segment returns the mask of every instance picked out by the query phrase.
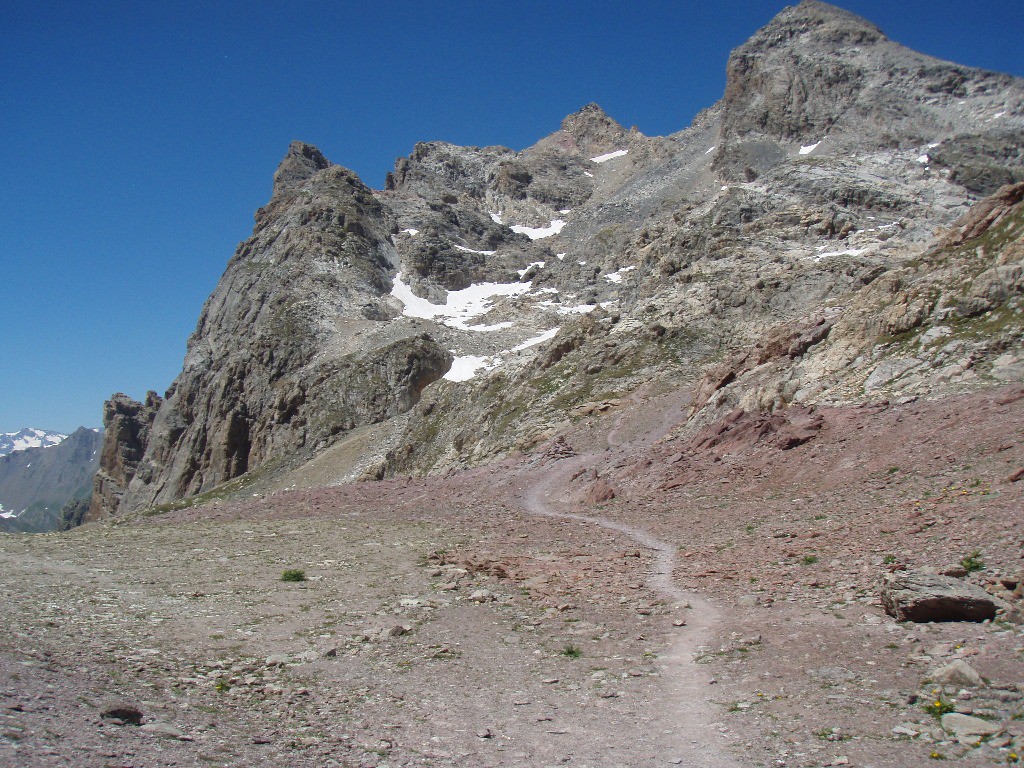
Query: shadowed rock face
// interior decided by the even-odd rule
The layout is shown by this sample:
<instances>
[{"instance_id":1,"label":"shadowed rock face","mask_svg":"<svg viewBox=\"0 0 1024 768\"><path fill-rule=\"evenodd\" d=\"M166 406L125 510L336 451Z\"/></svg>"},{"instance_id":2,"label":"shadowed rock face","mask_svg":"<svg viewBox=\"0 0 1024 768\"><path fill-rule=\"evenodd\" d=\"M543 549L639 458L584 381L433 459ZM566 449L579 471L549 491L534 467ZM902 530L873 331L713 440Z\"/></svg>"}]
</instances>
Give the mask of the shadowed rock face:
<instances>
[{"instance_id":1,"label":"shadowed rock face","mask_svg":"<svg viewBox=\"0 0 1024 768\"><path fill-rule=\"evenodd\" d=\"M144 457L151 427L162 400L155 392L149 392L143 404L121 393L116 394L104 404L103 424L104 428L104 438L99 467L94 480L92 500L85 521L95 520L115 511Z\"/></svg>"},{"instance_id":2,"label":"shadowed rock face","mask_svg":"<svg viewBox=\"0 0 1024 768\"><path fill-rule=\"evenodd\" d=\"M901 47L868 21L818 1L788 8L731 54L724 97L676 135L650 138L621 125L592 103L565 118L557 130L523 151L423 142L396 163L383 191L373 191L310 145L294 141L274 175L273 193L203 309L180 374L156 409L134 469L112 433L108 493L99 488L94 510L131 510L196 494L280 459L315 454L359 426L389 421L364 465L365 476L442 471L530 449L557 433L576 404L617 396L644 382L698 387L691 416L694 433L736 411L783 444L798 444L815 425L769 415L789 406L973 387L1018 376L1020 280L1016 202L985 203L1004 223L976 230L961 245L943 245L939 234L1000 184L1024 177L1024 87L1019 79L943 62ZM483 283L522 284L514 299L499 299L471 325L407 315L395 289L398 275L415 296L441 307L454 291ZM456 358L490 361L475 380L435 384ZM952 345L934 341L959 331L945 322L952 316L965 321L1003 312Z\"/></svg>"}]
</instances>

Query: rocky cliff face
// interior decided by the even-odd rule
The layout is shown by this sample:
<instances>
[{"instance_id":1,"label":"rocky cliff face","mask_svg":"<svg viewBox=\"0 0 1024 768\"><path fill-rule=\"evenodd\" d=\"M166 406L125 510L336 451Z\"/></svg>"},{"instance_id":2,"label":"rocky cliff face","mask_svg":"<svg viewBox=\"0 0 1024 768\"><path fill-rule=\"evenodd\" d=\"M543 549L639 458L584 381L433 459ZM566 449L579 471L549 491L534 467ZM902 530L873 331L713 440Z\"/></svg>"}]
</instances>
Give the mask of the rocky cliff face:
<instances>
[{"instance_id":1,"label":"rocky cliff face","mask_svg":"<svg viewBox=\"0 0 1024 768\"><path fill-rule=\"evenodd\" d=\"M104 404L103 420L104 436L100 465L94 479L92 499L84 519L94 520L116 510L144 455L151 427L162 400L156 393L151 391L147 395L145 402L141 403L121 393L116 394Z\"/></svg>"},{"instance_id":2,"label":"rocky cliff face","mask_svg":"<svg viewBox=\"0 0 1024 768\"><path fill-rule=\"evenodd\" d=\"M592 104L565 119L558 130L522 152L425 142L397 162L384 191L374 192L308 145L294 143L274 177L274 192L204 308L181 374L160 406L118 508L132 510L202 492L287 455L315 454L366 424L381 424L372 443L336 471L336 478L436 471L485 461L544 442L594 403L644 385L665 388L691 385L707 370L694 430L736 404L758 410L879 396L884 365L896 365L892 337L989 312L1009 312L995 342L972 348L972 366L913 386L933 394L994 383L1014 370L1020 345L1015 250L1021 232L1009 224L953 247L941 235L983 195L1024 177L1024 85L1020 80L936 60L901 47L868 22L824 3L805 2L784 11L730 56L725 97L677 135L650 137L625 129ZM985 210L1014 208L1009 191ZM952 353L942 353L921 369L942 365ZM113 511L116 493L93 507ZM967 283L976 294L952 298Z\"/></svg>"},{"instance_id":3,"label":"rocky cliff face","mask_svg":"<svg viewBox=\"0 0 1024 768\"><path fill-rule=\"evenodd\" d=\"M346 169L332 165L313 147L295 141L275 174L273 197L257 214L253 235L239 246L216 290L207 301L189 343L183 370L162 401L151 397L143 412L127 403L108 403L108 410L124 429L111 429L91 518L120 506L130 508L158 504L205 491L281 455L322 444L354 426L395 415L415 402L424 387L444 374L451 357L428 336L409 328L395 329L386 322L396 313L386 301L395 260L387 213L368 188Z\"/></svg>"}]
</instances>

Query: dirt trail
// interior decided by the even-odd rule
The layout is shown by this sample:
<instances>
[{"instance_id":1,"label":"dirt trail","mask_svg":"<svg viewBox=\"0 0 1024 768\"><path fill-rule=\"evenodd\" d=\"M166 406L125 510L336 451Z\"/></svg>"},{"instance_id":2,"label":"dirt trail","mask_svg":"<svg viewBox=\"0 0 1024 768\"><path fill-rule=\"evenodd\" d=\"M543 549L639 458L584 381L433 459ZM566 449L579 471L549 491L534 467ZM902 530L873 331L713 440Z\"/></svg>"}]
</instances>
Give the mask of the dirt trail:
<instances>
[{"instance_id":1,"label":"dirt trail","mask_svg":"<svg viewBox=\"0 0 1024 768\"><path fill-rule=\"evenodd\" d=\"M595 467L604 457L596 452L577 456L542 468L543 476L535 481L520 499L521 507L531 515L579 521L621 533L653 554L654 559L646 580L647 587L669 602L680 616L686 608L686 625L680 628L680 637L659 657L661 677L665 688L665 699L659 703L660 715L665 721L668 746L676 757L675 764L695 768L734 768L739 765L729 754L727 741L715 727L711 716L715 710L709 694L712 678L707 669L696 663L700 651L720 630L722 619L720 611L709 601L700 595L683 589L675 583L674 574L677 563L677 547L638 527L623 524L600 516L576 512L566 498L570 480L583 470ZM674 402L663 411L657 428L645 432L637 443L651 444L676 425L681 402ZM623 430L624 410L615 420L607 436L608 447L613 451L625 446L620 437Z\"/></svg>"}]
</instances>

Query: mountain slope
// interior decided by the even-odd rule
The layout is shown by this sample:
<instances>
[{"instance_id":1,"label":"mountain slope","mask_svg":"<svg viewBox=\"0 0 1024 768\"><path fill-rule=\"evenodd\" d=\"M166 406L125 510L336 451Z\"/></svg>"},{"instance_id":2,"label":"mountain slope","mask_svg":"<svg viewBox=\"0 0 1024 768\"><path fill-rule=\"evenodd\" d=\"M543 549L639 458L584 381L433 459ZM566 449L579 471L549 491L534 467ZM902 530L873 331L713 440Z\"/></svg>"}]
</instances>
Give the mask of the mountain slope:
<instances>
[{"instance_id":1,"label":"mountain slope","mask_svg":"<svg viewBox=\"0 0 1024 768\"><path fill-rule=\"evenodd\" d=\"M748 349L772 329L801 337L803 321L834 334L866 289L884 312L906 306L899 277L937 247L937 237L983 195L1024 176L1024 82L940 61L901 47L868 22L824 3L805 2L785 10L730 56L725 95L684 131L662 138L624 129L593 104L566 118L559 130L523 151L423 143L397 162L384 191L374 192L308 144L294 143L275 175L273 195L205 306L178 379L157 407L138 465L93 499L92 517L175 501L244 476L251 483L320 454L319 481L428 472L487 461L541 444L598 404L654 379L665 389L696 383L704 370ZM814 386L812 369L777 390L739 399L753 409L776 409L792 402L870 399L878 393L865 383L889 353L837 357L841 369L857 361L866 378L843 389ZM1014 314L1018 295L1013 254L1002 249L1021 235L1011 228L1001 243L989 299ZM995 345L978 351L978 378L947 376L922 387L930 395L989 384ZM946 304L925 302L910 309L917 327ZM825 336L812 332L786 360L792 365ZM1012 358L1021 345L1012 323L998 342ZM974 268L962 259L943 278L956 283Z\"/></svg>"},{"instance_id":2,"label":"mountain slope","mask_svg":"<svg viewBox=\"0 0 1024 768\"><path fill-rule=\"evenodd\" d=\"M57 525L63 508L70 500L88 498L92 493L93 479L99 465L99 454L104 437L96 431L82 427L54 446L28 448L0 457L0 532L37 532L53 530Z\"/></svg>"}]
</instances>

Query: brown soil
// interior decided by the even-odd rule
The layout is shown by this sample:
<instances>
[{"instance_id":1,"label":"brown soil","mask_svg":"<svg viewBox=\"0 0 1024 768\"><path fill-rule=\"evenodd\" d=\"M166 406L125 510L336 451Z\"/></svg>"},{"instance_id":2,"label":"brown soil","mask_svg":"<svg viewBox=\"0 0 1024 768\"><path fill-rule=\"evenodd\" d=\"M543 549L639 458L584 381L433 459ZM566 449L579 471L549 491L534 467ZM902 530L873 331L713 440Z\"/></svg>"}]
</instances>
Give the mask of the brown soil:
<instances>
[{"instance_id":1,"label":"brown soil","mask_svg":"<svg viewBox=\"0 0 1024 768\"><path fill-rule=\"evenodd\" d=\"M796 447L746 426L711 445L673 435L687 404L685 395L637 396L610 413L580 421L558 450L432 480L402 480L278 494L55 534L0 537L3 628L0 638L0 764L26 766L548 766L904 766L929 764L933 751L965 765L1005 764L1021 735L1024 636L1009 623L900 625L880 611L876 583L887 568L945 566L978 549L985 564L976 581L1018 573L1024 565L1023 481L1003 482L1024 466L1024 397L1015 389L926 402L817 410L812 435ZM1005 706L994 715L1008 734L977 750L932 732L938 723L924 710L927 674L953 658L964 658L989 681L983 692L942 691L963 710L996 693ZM144 714L141 727L101 716L111 702L134 705ZM896 737L891 729L903 722L918 723L922 737ZM613 490L604 502L585 501L595 483ZM307 581L281 582L285 569L304 569Z\"/></svg>"}]
</instances>

